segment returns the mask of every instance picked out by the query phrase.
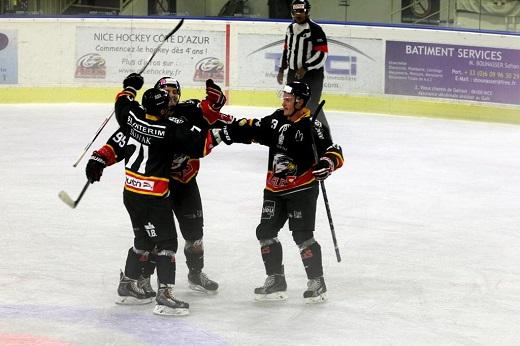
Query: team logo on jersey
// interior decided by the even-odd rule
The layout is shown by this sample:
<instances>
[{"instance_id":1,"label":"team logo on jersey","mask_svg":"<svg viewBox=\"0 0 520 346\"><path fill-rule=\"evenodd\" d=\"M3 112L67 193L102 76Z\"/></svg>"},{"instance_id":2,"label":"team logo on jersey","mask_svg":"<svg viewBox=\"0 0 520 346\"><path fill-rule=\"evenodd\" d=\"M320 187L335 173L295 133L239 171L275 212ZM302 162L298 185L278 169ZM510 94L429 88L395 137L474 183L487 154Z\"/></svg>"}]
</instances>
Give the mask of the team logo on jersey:
<instances>
[{"instance_id":1,"label":"team logo on jersey","mask_svg":"<svg viewBox=\"0 0 520 346\"><path fill-rule=\"evenodd\" d=\"M303 141L303 137L304 137L302 132L299 130L298 130L295 135L295 141L297 142L301 142Z\"/></svg>"},{"instance_id":2,"label":"team logo on jersey","mask_svg":"<svg viewBox=\"0 0 520 346\"><path fill-rule=\"evenodd\" d=\"M276 154L273 159L273 172L275 176L280 177L285 177L294 175L296 173L297 167L293 160L289 156L282 154Z\"/></svg>"},{"instance_id":3,"label":"team logo on jersey","mask_svg":"<svg viewBox=\"0 0 520 346\"><path fill-rule=\"evenodd\" d=\"M278 145L282 147L285 137L284 133L288 130L291 125L289 124L285 124L281 126L278 131L279 132Z\"/></svg>"},{"instance_id":4,"label":"team logo on jersey","mask_svg":"<svg viewBox=\"0 0 520 346\"><path fill-rule=\"evenodd\" d=\"M106 63L104 58L100 55L96 53L89 53L84 55L78 59L76 65L75 78L105 78L106 74Z\"/></svg>"}]
</instances>

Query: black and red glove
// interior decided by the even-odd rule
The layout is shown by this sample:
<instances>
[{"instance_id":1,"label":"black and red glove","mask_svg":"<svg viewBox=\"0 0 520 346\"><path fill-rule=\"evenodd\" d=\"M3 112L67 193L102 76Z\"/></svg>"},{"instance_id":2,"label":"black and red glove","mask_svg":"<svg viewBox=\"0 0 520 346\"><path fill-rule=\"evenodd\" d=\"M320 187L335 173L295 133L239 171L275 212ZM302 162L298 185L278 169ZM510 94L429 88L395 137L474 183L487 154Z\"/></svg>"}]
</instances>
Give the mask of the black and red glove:
<instances>
[{"instance_id":1,"label":"black and red glove","mask_svg":"<svg viewBox=\"0 0 520 346\"><path fill-rule=\"evenodd\" d=\"M94 151L86 166L86 176L90 183L93 183L100 180L102 174L105 167L111 165L116 161L114 152L110 146L104 145L100 150Z\"/></svg>"},{"instance_id":2,"label":"black and red glove","mask_svg":"<svg viewBox=\"0 0 520 346\"><path fill-rule=\"evenodd\" d=\"M211 109L215 111L219 111L224 106L226 102L226 98L220 87L216 84L214 82L211 78L206 81L206 100L208 101L208 105Z\"/></svg>"},{"instance_id":3,"label":"black and red glove","mask_svg":"<svg viewBox=\"0 0 520 346\"><path fill-rule=\"evenodd\" d=\"M331 159L325 156L320 158L317 164L313 167L313 171L312 172L316 179L317 180L324 180L331 174L334 169L334 164Z\"/></svg>"}]
</instances>

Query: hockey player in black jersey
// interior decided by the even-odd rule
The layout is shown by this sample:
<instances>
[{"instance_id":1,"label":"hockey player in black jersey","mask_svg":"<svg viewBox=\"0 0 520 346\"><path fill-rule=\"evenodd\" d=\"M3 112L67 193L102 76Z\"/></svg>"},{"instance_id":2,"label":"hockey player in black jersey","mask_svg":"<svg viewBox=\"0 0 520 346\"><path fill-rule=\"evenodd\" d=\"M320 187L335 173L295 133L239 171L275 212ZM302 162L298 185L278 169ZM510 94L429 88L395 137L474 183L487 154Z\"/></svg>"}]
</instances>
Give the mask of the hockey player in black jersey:
<instances>
[{"instance_id":1,"label":"hockey player in black jersey","mask_svg":"<svg viewBox=\"0 0 520 346\"><path fill-rule=\"evenodd\" d=\"M210 279L202 270L204 266L203 225L203 212L201 198L196 178L200 165L199 158L183 154L179 154L174 157L171 169L169 186L172 192L171 197L173 209L182 235L185 240L184 253L189 271L188 276L189 287L194 290L209 293L216 293L218 289L218 283ZM181 84L176 80L169 76L160 78L155 85L155 88L167 91L170 97L169 108L171 116L181 119L205 132L210 128L221 127L232 122L232 117L219 112L226 101L225 97L219 86L211 80L206 81L206 99L202 101L193 98L180 103L181 91ZM145 271L143 278L139 284L153 295L149 281L154 268L149 266Z\"/></svg>"},{"instance_id":2,"label":"hockey player in black jersey","mask_svg":"<svg viewBox=\"0 0 520 346\"><path fill-rule=\"evenodd\" d=\"M255 142L269 147L269 161L260 223L256 230L256 236L260 243L261 253L267 276L265 284L255 289L256 300L287 300L287 286L284 274L282 247L277 236L287 219L292 236L300 251L302 261L308 278L307 289L302 295L307 303L321 302L325 300L326 287L323 275L321 247L314 237L316 205L319 192L317 180L323 180L343 165L343 157L341 148L332 142L328 129L317 120L312 125L310 110L305 106L310 96L309 88L305 83L293 82L286 85L283 90L282 108L275 111L272 115L259 119L242 119L224 127L220 130L212 130L216 138L228 144L235 143L250 143ZM315 140L319 161L315 163L311 135Z\"/></svg>"},{"instance_id":3,"label":"hockey player in black jersey","mask_svg":"<svg viewBox=\"0 0 520 346\"><path fill-rule=\"evenodd\" d=\"M189 313L189 305L175 298L173 290L175 283L175 256L178 245L169 192L169 180L171 164L175 155L186 154L192 157L202 157L209 153L216 143L209 132L200 132L181 119L169 116L169 98L166 91L155 88L149 89L143 94L142 102L144 109L135 99L136 93L143 85L142 76L132 73L123 82L124 89L116 97L115 110L116 118L121 128L116 132L102 148L94 152L86 167L87 178L92 182L99 180L105 167L118 161L117 152L123 152L125 162L125 180L123 196L125 206L129 214L134 232L134 246L129 249L124 272L122 273L118 290L120 304L129 304L150 303L151 299L138 284L138 279L144 268L150 265L152 255L157 266L158 288L154 313L165 315L184 315Z\"/></svg>"}]
</instances>

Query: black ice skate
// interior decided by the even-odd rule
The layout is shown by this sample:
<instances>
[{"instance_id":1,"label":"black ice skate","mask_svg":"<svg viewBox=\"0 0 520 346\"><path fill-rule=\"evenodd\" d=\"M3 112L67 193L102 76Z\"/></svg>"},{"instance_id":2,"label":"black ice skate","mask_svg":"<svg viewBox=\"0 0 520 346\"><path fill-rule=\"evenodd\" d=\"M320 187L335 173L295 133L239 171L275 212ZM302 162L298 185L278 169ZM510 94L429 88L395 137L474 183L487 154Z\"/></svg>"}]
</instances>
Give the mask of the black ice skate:
<instances>
[{"instance_id":1,"label":"black ice skate","mask_svg":"<svg viewBox=\"0 0 520 346\"><path fill-rule=\"evenodd\" d=\"M287 291L287 286L284 274L274 274L268 276L265 281L264 285L261 287L255 288L254 292L256 301L285 301L288 297Z\"/></svg>"},{"instance_id":2,"label":"black ice skate","mask_svg":"<svg viewBox=\"0 0 520 346\"><path fill-rule=\"evenodd\" d=\"M208 277L205 273L201 272L190 271L188 274L188 280L190 289L200 292L212 294L216 294L219 286L218 283L208 278Z\"/></svg>"},{"instance_id":3,"label":"black ice skate","mask_svg":"<svg viewBox=\"0 0 520 346\"><path fill-rule=\"evenodd\" d=\"M306 303L320 303L326 301L326 292L327 290L323 276L318 278L313 279L309 279L307 285L307 290L303 294L304 299Z\"/></svg>"},{"instance_id":4,"label":"black ice skate","mask_svg":"<svg viewBox=\"0 0 520 346\"><path fill-rule=\"evenodd\" d=\"M173 291L174 285L167 285L159 287L156 299L157 304L154 309L153 313L159 315L180 316L189 314L189 304L185 302L175 299Z\"/></svg>"},{"instance_id":5,"label":"black ice skate","mask_svg":"<svg viewBox=\"0 0 520 346\"><path fill-rule=\"evenodd\" d=\"M118 288L118 293L119 297L116 301L116 304L125 305L138 305L151 303L152 299L146 295L145 291L138 285L138 281L129 278L125 276L121 270L120 277L120 282Z\"/></svg>"},{"instance_id":6,"label":"black ice skate","mask_svg":"<svg viewBox=\"0 0 520 346\"><path fill-rule=\"evenodd\" d=\"M153 289L150 281L150 277L145 277L141 275L138 280L138 287L140 287L145 293L146 297L151 298L152 298L156 297L156 293Z\"/></svg>"}]
</instances>

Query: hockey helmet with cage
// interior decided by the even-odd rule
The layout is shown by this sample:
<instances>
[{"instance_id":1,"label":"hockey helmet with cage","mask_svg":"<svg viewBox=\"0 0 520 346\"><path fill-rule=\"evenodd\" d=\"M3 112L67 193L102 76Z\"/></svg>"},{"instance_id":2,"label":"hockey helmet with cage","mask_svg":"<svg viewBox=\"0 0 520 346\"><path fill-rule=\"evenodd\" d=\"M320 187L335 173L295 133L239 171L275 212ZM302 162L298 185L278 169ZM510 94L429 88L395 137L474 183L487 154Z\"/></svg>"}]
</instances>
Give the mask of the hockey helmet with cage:
<instances>
[{"instance_id":1,"label":"hockey helmet with cage","mask_svg":"<svg viewBox=\"0 0 520 346\"><path fill-rule=\"evenodd\" d=\"M304 106L305 106L309 99L311 94L309 86L305 83L297 81L293 81L293 82L286 84L283 89L283 92L285 92L293 95L304 100Z\"/></svg>"},{"instance_id":2,"label":"hockey helmet with cage","mask_svg":"<svg viewBox=\"0 0 520 346\"><path fill-rule=\"evenodd\" d=\"M168 92L162 89L152 88L145 91L142 97L142 105L145 109L148 114L153 115L160 116L163 109L167 109L169 104L169 99Z\"/></svg>"},{"instance_id":3,"label":"hockey helmet with cage","mask_svg":"<svg viewBox=\"0 0 520 346\"><path fill-rule=\"evenodd\" d=\"M293 0L291 4L291 12L299 11L303 10L304 12L308 13L311 8L311 6L308 0Z\"/></svg>"},{"instance_id":4,"label":"hockey helmet with cage","mask_svg":"<svg viewBox=\"0 0 520 346\"><path fill-rule=\"evenodd\" d=\"M164 88L169 86L175 88L177 91L177 93L180 97L181 93L181 87L179 81L171 77L167 76L164 77L160 78L156 83L154 87L155 88L160 89L164 89Z\"/></svg>"}]
</instances>

